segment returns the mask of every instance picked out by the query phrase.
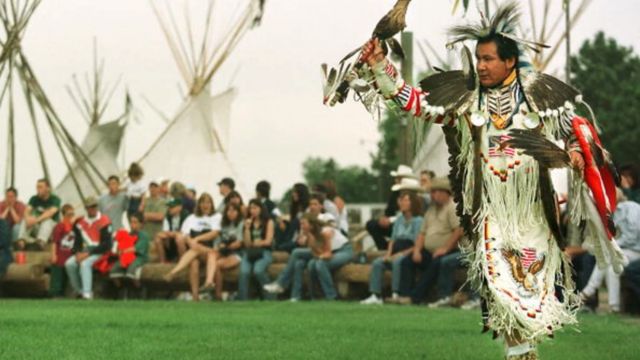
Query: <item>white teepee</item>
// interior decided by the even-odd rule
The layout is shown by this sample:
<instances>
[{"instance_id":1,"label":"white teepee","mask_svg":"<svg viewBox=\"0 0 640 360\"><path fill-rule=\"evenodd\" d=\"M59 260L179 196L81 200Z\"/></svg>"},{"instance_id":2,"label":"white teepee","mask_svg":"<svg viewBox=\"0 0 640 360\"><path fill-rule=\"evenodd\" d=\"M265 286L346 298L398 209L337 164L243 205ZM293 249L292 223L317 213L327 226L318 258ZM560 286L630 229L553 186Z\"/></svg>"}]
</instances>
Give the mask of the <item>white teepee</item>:
<instances>
[{"instance_id":1,"label":"white teepee","mask_svg":"<svg viewBox=\"0 0 640 360\"><path fill-rule=\"evenodd\" d=\"M204 31L197 47L188 12L184 31L180 31L169 7L168 18L163 17L158 8L152 5L184 81L189 90L184 103L163 132L138 162L143 166L147 180L162 177L192 185L200 192L204 191L213 192L217 181L223 177L236 175L228 156L228 151L231 104L234 98L235 90L229 89L212 97L209 93L209 86L216 73L260 13L259 0L250 0L221 39L212 38L213 12L213 1L209 0L209 4L204 25Z\"/></svg>"}]
</instances>

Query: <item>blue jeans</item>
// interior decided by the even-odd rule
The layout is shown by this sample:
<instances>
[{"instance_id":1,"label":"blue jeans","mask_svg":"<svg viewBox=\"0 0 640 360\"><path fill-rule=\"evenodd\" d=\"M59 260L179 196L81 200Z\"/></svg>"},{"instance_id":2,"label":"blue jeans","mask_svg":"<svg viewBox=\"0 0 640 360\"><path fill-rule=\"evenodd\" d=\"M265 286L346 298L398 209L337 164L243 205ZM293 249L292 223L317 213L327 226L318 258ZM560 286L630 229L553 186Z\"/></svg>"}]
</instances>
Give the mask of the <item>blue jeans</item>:
<instances>
[{"instance_id":1,"label":"blue jeans","mask_svg":"<svg viewBox=\"0 0 640 360\"><path fill-rule=\"evenodd\" d=\"M251 275L253 275L257 280L264 299L272 299L275 297L263 291L262 287L271 281L267 272L269 266L272 262L272 254L270 250L264 250L262 256L262 257L252 263L249 261L248 257L244 252L242 255L242 259L240 265L240 270L238 288L238 300L248 300L249 284Z\"/></svg>"},{"instance_id":2,"label":"blue jeans","mask_svg":"<svg viewBox=\"0 0 640 360\"><path fill-rule=\"evenodd\" d=\"M403 282L402 295L410 295L414 303L419 303L423 301L426 296L429 289L435 284L437 284L438 299L449 296L453 293L455 284L454 279L455 270L460 266L460 252L456 251L434 259L429 251L422 249L422 262L418 264L414 263L411 256L407 256L401 264L402 270L402 277L407 280ZM422 274L414 288L412 285L416 269L422 269Z\"/></svg>"},{"instance_id":3,"label":"blue jeans","mask_svg":"<svg viewBox=\"0 0 640 360\"><path fill-rule=\"evenodd\" d=\"M310 281L311 296L313 299L313 286L315 282L319 282L326 299L333 300L337 298L337 292L333 283L332 272L349 263L353 257L353 252L351 244L346 244L341 248L333 252L333 256L329 259L322 259L314 258L310 260L307 267L309 271L311 282Z\"/></svg>"},{"instance_id":4,"label":"blue jeans","mask_svg":"<svg viewBox=\"0 0 640 360\"><path fill-rule=\"evenodd\" d=\"M629 286L638 298L640 298L640 259L632 262L624 269L625 275L628 281Z\"/></svg>"},{"instance_id":5,"label":"blue jeans","mask_svg":"<svg viewBox=\"0 0 640 360\"><path fill-rule=\"evenodd\" d=\"M385 270L392 270L392 292L398 292L400 288L401 274L401 264L406 255L405 256L401 256L389 262L385 262L382 257L375 259L372 264L369 282L369 291L373 294L380 295L382 292L382 286L384 278L384 274Z\"/></svg>"},{"instance_id":6,"label":"blue jeans","mask_svg":"<svg viewBox=\"0 0 640 360\"><path fill-rule=\"evenodd\" d=\"M82 261L79 265L77 262L75 256L71 256L65 263L66 271L71 285L75 292L85 295L89 295L92 293L93 265L101 256L101 254L90 255L90 256Z\"/></svg>"},{"instance_id":7,"label":"blue jeans","mask_svg":"<svg viewBox=\"0 0 640 360\"><path fill-rule=\"evenodd\" d=\"M277 281L280 286L284 288L291 286L291 299L300 299L302 290L303 273L308 261L312 258L312 253L310 248L295 248L289 258L286 266L278 277Z\"/></svg>"}]
</instances>

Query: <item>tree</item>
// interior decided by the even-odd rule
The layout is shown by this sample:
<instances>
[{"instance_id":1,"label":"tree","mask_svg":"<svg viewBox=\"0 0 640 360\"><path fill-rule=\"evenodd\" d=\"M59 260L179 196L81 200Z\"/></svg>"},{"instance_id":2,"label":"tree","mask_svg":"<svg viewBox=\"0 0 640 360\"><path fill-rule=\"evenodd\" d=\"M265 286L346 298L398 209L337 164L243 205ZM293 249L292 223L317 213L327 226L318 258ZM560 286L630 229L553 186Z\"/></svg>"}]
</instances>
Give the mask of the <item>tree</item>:
<instances>
[{"instance_id":1,"label":"tree","mask_svg":"<svg viewBox=\"0 0 640 360\"><path fill-rule=\"evenodd\" d=\"M640 58L634 53L633 49L619 45L615 39L605 37L604 32L598 32L593 40L587 40L581 47L578 55L571 58L572 76L572 84L578 88L583 94L584 100L591 105L602 130L601 139L612 154L617 164L640 162L640 152L637 147L640 136L640 83Z\"/></svg>"},{"instance_id":2,"label":"tree","mask_svg":"<svg viewBox=\"0 0 640 360\"><path fill-rule=\"evenodd\" d=\"M378 189L376 176L367 169L359 166L353 166L341 167L333 158L325 159L314 157L310 157L305 160L303 164L303 173L306 183L312 186L327 180L333 180L340 195L349 203L357 203L381 201L378 197Z\"/></svg>"},{"instance_id":3,"label":"tree","mask_svg":"<svg viewBox=\"0 0 640 360\"><path fill-rule=\"evenodd\" d=\"M377 178L376 182L378 189L377 197L379 201L383 201L388 198L394 179L390 177L390 172L396 169L400 163L400 138L402 134L403 127L402 120L397 112L392 110L387 110L383 119L380 123L378 127L381 134L381 138L378 143L378 150L376 154L372 154L372 169Z\"/></svg>"}]
</instances>

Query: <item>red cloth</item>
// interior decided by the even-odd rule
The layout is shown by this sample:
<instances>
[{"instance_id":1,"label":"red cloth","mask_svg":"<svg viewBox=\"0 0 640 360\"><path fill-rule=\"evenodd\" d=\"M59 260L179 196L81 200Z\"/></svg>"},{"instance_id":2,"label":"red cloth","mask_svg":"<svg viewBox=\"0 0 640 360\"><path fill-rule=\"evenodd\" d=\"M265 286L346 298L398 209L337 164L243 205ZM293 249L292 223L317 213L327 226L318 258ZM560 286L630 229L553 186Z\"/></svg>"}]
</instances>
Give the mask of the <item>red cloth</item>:
<instances>
[{"instance_id":1,"label":"red cloth","mask_svg":"<svg viewBox=\"0 0 640 360\"><path fill-rule=\"evenodd\" d=\"M126 268L134 262L136 258L135 251L135 244L138 240L138 236L133 234L129 234L126 230L122 229L117 231L115 238L117 245L117 249L121 254L119 258L120 264L122 268ZM133 252L123 252L129 249L133 249Z\"/></svg>"},{"instance_id":2,"label":"red cloth","mask_svg":"<svg viewBox=\"0 0 640 360\"><path fill-rule=\"evenodd\" d=\"M64 220L57 224L54 229L52 233L52 241L56 249L56 253L57 261L54 265L60 266L64 266L68 258L72 256L72 250L74 242L73 224Z\"/></svg>"},{"instance_id":3,"label":"red cloth","mask_svg":"<svg viewBox=\"0 0 640 360\"><path fill-rule=\"evenodd\" d=\"M581 148L585 162L584 173L584 178L586 183L590 189L597 209L606 232L610 240L615 236L615 226L612 219L612 215L616 208L616 188L614 176L606 158L606 151L602 146L601 142L595 129L587 119L581 117L575 116L572 120L573 129ZM603 164L598 164L594 158L598 155L604 159Z\"/></svg>"}]
</instances>

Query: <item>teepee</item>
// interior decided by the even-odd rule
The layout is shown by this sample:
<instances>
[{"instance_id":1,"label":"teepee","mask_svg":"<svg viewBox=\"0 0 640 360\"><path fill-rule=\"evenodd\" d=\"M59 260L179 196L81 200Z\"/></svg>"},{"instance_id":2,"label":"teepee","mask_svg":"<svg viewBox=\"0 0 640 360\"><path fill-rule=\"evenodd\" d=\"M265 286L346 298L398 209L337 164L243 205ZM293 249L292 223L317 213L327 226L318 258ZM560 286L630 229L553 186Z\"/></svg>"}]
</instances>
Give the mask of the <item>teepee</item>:
<instances>
[{"instance_id":1,"label":"teepee","mask_svg":"<svg viewBox=\"0 0 640 360\"><path fill-rule=\"evenodd\" d=\"M42 177L51 179L48 163L48 159L53 155L61 155L68 172L69 187L78 200L82 200L87 196L97 192L107 183L105 178L84 149L75 141L54 109L23 51L21 44L27 26L33 14L42 1L39 0L15 0L11 1L0 1L0 46L2 50L0 54L0 109L3 113L2 119L6 119L8 130L5 169L5 186L15 186L17 158L16 133L24 131L24 127L32 126L42 171ZM45 137L49 139L46 133L42 132L41 127L48 128L57 148L58 152L45 149ZM83 177L90 186L82 186ZM21 144L20 149L29 148L26 144ZM6 118L3 116L6 109Z\"/></svg>"},{"instance_id":2,"label":"teepee","mask_svg":"<svg viewBox=\"0 0 640 360\"><path fill-rule=\"evenodd\" d=\"M167 6L167 16L163 15L158 7L152 2L152 6L183 79L188 90L183 103L168 125L138 162L143 166L147 180L162 177L194 186L199 191L213 191L218 180L223 177L236 175L228 154L231 104L235 96L235 90L229 89L215 95L210 95L210 85L219 69L244 35L261 13L260 0L250 0L233 20L231 27L216 40L213 36L213 25L214 1L209 0L202 33L200 39L195 39L188 8L185 14L185 23L182 30L178 25L171 9Z\"/></svg>"},{"instance_id":3,"label":"teepee","mask_svg":"<svg viewBox=\"0 0 640 360\"><path fill-rule=\"evenodd\" d=\"M130 98L127 93L125 100L124 113L114 120L103 122L105 112L119 82L111 86L104 81L104 61L98 62L94 44L94 59L92 76L85 74L83 81L78 80L78 76L74 74L71 85L67 86L67 91L89 128L80 146L89 159L105 176L114 175L120 175L124 170L118 160L126 127L129 121L132 108ZM73 173L77 173L76 180L84 193L98 195L104 188L103 184L95 184L91 178L79 172L84 162L81 158L80 162L74 163L71 171L67 173L56 187L55 192L68 203L75 204L82 204L71 175Z\"/></svg>"}]
</instances>

